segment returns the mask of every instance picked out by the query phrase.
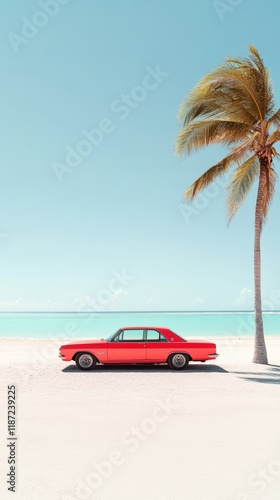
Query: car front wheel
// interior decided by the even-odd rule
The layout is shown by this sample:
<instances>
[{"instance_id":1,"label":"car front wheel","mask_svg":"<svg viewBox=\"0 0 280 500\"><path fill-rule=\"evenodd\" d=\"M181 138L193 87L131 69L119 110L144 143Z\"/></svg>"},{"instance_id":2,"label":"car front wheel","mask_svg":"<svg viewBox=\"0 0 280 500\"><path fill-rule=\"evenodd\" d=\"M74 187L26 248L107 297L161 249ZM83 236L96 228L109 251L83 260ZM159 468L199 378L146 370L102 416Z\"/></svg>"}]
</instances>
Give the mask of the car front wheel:
<instances>
[{"instance_id":1,"label":"car front wheel","mask_svg":"<svg viewBox=\"0 0 280 500\"><path fill-rule=\"evenodd\" d=\"M189 357L186 355L180 353L177 353L170 355L168 359L168 363L171 369L178 370L183 369L188 365L189 361Z\"/></svg>"},{"instance_id":2,"label":"car front wheel","mask_svg":"<svg viewBox=\"0 0 280 500\"><path fill-rule=\"evenodd\" d=\"M81 370L89 370L93 369L96 365L97 361L95 357L92 354L84 352L85 353L80 353L76 356L75 360L77 367Z\"/></svg>"}]
</instances>

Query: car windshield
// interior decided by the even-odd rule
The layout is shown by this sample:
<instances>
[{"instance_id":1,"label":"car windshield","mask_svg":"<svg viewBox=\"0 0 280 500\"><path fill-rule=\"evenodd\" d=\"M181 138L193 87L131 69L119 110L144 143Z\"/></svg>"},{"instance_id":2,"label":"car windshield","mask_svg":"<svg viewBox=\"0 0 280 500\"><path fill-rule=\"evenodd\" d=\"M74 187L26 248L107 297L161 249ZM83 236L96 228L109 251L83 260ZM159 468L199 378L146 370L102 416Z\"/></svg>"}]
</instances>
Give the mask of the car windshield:
<instances>
[{"instance_id":1,"label":"car windshield","mask_svg":"<svg viewBox=\"0 0 280 500\"><path fill-rule=\"evenodd\" d=\"M120 332L120 330L118 330L104 340L108 341L106 342L110 342L116 335L116 334Z\"/></svg>"}]
</instances>

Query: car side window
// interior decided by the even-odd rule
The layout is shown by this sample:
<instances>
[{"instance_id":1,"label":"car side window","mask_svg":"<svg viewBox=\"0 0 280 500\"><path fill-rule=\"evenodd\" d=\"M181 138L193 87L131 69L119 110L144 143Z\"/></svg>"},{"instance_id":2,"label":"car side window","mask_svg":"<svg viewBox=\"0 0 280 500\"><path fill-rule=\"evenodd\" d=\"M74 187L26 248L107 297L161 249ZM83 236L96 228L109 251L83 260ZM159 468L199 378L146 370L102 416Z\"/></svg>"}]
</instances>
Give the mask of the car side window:
<instances>
[{"instance_id":1,"label":"car side window","mask_svg":"<svg viewBox=\"0 0 280 500\"><path fill-rule=\"evenodd\" d=\"M167 342L167 340L159 331L155 330L147 330L147 341L150 342Z\"/></svg>"},{"instance_id":2,"label":"car side window","mask_svg":"<svg viewBox=\"0 0 280 500\"><path fill-rule=\"evenodd\" d=\"M120 342L143 342L144 340L144 334L143 330L131 329L132 330L126 329L128 330L123 330L118 337L119 337L118 340Z\"/></svg>"}]
</instances>

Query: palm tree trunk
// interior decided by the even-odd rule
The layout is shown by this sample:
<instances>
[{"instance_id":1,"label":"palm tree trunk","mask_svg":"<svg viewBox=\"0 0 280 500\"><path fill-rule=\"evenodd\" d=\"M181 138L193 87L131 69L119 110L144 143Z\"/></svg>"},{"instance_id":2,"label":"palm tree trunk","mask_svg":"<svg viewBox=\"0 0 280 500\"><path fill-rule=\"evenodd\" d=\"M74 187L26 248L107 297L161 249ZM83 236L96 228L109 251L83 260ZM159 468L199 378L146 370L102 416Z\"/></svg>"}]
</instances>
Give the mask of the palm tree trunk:
<instances>
[{"instance_id":1,"label":"palm tree trunk","mask_svg":"<svg viewBox=\"0 0 280 500\"><path fill-rule=\"evenodd\" d=\"M254 298L255 320L255 337L253 363L266 364L268 363L266 346L264 336L262 310L261 287L261 248L260 244L262 219L264 188L266 180L266 173L268 166L268 158L265 156L260 158L260 172L255 214L255 225L254 248Z\"/></svg>"}]
</instances>

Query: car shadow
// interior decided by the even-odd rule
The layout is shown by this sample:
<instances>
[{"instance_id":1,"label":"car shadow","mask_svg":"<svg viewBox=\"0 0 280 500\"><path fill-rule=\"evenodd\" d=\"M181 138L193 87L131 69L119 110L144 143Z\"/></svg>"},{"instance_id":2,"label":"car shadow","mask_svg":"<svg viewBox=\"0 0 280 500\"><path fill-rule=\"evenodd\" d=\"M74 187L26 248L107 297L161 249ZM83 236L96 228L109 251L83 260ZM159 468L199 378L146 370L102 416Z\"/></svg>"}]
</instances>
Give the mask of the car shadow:
<instances>
[{"instance_id":1,"label":"car shadow","mask_svg":"<svg viewBox=\"0 0 280 500\"><path fill-rule=\"evenodd\" d=\"M153 365L143 365L139 364L135 365L120 365L122 364L114 365L98 365L92 370L86 371L87 373L91 373L93 374L99 372L110 373L114 373L118 372L125 373L135 372L156 373L158 372L163 373L176 373L185 374L190 372L215 373L228 373L228 371L220 367L220 366L201 363L202 364L190 364L186 369L182 370L171 370L169 366L165 364ZM76 365L70 365L63 369L62 368L62 372L67 373L84 373L84 371L77 368Z\"/></svg>"}]
</instances>

